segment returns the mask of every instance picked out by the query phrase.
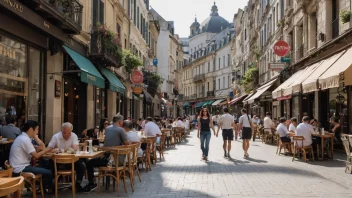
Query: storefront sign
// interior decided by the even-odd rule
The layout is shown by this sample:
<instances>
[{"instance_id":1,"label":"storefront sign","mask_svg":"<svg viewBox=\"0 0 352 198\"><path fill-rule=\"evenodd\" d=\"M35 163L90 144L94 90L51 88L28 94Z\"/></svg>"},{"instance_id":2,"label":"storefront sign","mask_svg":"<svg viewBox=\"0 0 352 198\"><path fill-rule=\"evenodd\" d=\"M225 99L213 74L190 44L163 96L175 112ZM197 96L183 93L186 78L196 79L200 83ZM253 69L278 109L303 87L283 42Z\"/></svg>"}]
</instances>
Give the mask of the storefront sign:
<instances>
[{"instance_id":1,"label":"storefront sign","mask_svg":"<svg viewBox=\"0 0 352 198\"><path fill-rule=\"evenodd\" d=\"M272 70L282 70L284 68L285 64L283 63L269 63L268 66L269 69Z\"/></svg>"},{"instance_id":2,"label":"storefront sign","mask_svg":"<svg viewBox=\"0 0 352 198\"><path fill-rule=\"evenodd\" d=\"M153 66L157 66L158 64L158 59L153 59Z\"/></svg>"},{"instance_id":3,"label":"storefront sign","mask_svg":"<svg viewBox=\"0 0 352 198\"><path fill-rule=\"evenodd\" d=\"M142 72L138 70L134 70L131 75L130 79L133 84L141 84L143 81L143 74Z\"/></svg>"},{"instance_id":4,"label":"storefront sign","mask_svg":"<svg viewBox=\"0 0 352 198\"><path fill-rule=\"evenodd\" d=\"M54 88L55 92L55 97L61 97L61 81L57 80L55 80L55 90Z\"/></svg>"},{"instance_id":5,"label":"storefront sign","mask_svg":"<svg viewBox=\"0 0 352 198\"><path fill-rule=\"evenodd\" d=\"M95 77L91 75L87 74L87 78L88 80L96 82L96 77Z\"/></svg>"},{"instance_id":6,"label":"storefront sign","mask_svg":"<svg viewBox=\"0 0 352 198\"><path fill-rule=\"evenodd\" d=\"M147 68L148 71L152 72L154 70L154 66L152 65L148 65Z\"/></svg>"},{"instance_id":7,"label":"storefront sign","mask_svg":"<svg viewBox=\"0 0 352 198\"><path fill-rule=\"evenodd\" d=\"M281 40L277 41L274 45L273 48L275 54L281 57L286 56L289 51L290 51L290 47L287 42Z\"/></svg>"},{"instance_id":8,"label":"storefront sign","mask_svg":"<svg viewBox=\"0 0 352 198\"><path fill-rule=\"evenodd\" d=\"M287 57L281 57L281 62L291 62L291 58Z\"/></svg>"},{"instance_id":9,"label":"storefront sign","mask_svg":"<svg viewBox=\"0 0 352 198\"><path fill-rule=\"evenodd\" d=\"M141 94L143 91L143 85L139 84L133 84L131 85L133 93L137 95Z\"/></svg>"},{"instance_id":10,"label":"storefront sign","mask_svg":"<svg viewBox=\"0 0 352 198\"><path fill-rule=\"evenodd\" d=\"M16 2L17 1L11 0L1 0L6 4L7 4L11 7L16 11L21 12L23 12L24 8L23 10L23 6Z\"/></svg>"}]
</instances>

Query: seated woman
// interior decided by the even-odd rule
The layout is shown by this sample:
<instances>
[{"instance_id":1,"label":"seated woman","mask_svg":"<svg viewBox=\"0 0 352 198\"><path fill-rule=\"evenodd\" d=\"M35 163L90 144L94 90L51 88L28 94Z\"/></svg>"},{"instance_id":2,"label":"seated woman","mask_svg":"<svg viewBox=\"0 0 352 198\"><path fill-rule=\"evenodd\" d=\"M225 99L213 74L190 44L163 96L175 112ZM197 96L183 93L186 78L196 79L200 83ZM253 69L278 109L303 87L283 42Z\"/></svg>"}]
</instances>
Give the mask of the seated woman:
<instances>
[{"instance_id":1,"label":"seated woman","mask_svg":"<svg viewBox=\"0 0 352 198\"><path fill-rule=\"evenodd\" d=\"M123 123L123 124L122 128L126 131L126 135L127 141L131 143L134 142L140 142L140 139L137 133L138 132L133 131L132 128L132 122L128 120L125 120ZM138 157L141 157L143 154L143 152L141 148L139 146L138 153Z\"/></svg>"}]
</instances>

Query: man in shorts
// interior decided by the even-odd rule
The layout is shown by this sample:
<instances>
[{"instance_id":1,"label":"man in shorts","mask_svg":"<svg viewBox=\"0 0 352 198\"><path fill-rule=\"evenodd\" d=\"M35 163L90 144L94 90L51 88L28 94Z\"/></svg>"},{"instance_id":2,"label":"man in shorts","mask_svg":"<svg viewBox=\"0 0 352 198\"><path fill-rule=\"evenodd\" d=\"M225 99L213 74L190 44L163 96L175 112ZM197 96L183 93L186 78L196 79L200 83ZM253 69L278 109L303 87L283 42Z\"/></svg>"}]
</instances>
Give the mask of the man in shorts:
<instances>
[{"instance_id":1,"label":"man in shorts","mask_svg":"<svg viewBox=\"0 0 352 198\"><path fill-rule=\"evenodd\" d=\"M224 156L225 157L231 158L230 154L231 146L231 141L233 141L234 135L234 131L235 127L234 118L233 116L229 114L229 112L227 108L224 108L224 115L221 116L218 123L218 128L216 136L218 136L218 134L221 127L222 131L222 133L224 144L223 142ZM227 152L226 150L227 148Z\"/></svg>"},{"instance_id":2,"label":"man in shorts","mask_svg":"<svg viewBox=\"0 0 352 198\"><path fill-rule=\"evenodd\" d=\"M249 156L248 151L250 144L249 142L252 136L253 130L253 126L252 121L250 117L247 113L247 111L246 109L242 109L241 111L242 115L239 119L239 129L242 129L243 148L244 152L244 158L248 158Z\"/></svg>"}]
</instances>

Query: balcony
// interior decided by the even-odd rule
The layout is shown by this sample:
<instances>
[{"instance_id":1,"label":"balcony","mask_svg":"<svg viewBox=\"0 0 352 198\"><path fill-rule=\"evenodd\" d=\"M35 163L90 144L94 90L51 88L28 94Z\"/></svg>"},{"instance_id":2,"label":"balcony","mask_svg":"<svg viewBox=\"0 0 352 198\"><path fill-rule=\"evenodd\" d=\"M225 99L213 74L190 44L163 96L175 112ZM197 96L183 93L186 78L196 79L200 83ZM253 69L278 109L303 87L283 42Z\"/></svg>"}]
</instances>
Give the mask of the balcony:
<instances>
[{"instance_id":1,"label":"balcony","mask_svg":"<svg viewBox=\"0 0 352 198\"><path fill-rule=\"evenodd\" d=\"M214 91L208 91L207 93L207 97L214 97L215 95Z\"/></svg>"},{"instance_id":2,"label":"balcony","mask_svg":"<svg viewBox=\"0 0 352 198\"><path fill-rule=\"evenodd\" d=\"M19 0L25 5L33 10L41 16L46 20L50 22L56 26L62 29L64 33L71 34L75 34L73 35L80 34L82 27L82 12L83 6L79 0L30 0L32 1L24 0Z\"/></svg>"},{"instance_id":3,"label":"balcony","mask_svg":"<svg viewBox=\"0 0 352 198\"><path fill-rule=\"evenodd\" d=\"M204 79L205 78L205 74L201 74L197 75L193 77L193 81L196 82Z\"/></svg>"},{"instance_id":4,"label":"balcony","mask_svg":"<svg viewBox=\"0 0 352 198\"><path fill-rule=\"evenodd\" d=\"M198 98L202 98L205 97L204 94L205 93L199 93L198 96Z\"/></svg>"},{"instance_id":5,"label":"balcony","mask_svg":"<svg viewBox=\"0 0 352 198\"><path fill-rule=\"evenodd\" d=\"M89 56L93 63L96 63L97 65L104 66L110 66L117 67L117 68L121 66L122 58L122 54L120 54L116 53L116 49L110 44L107 44L110 42L105 40L108 40L101 35L96 29L91 35L91 51Z\"/></svg>"},{"instance_id":6,"label":"balcony","mask_svg":"<svg viewBox=\"0 0 352 198\"><path fill-rule=\"evenodd\" d=\"M197 94L193 94L188 98L191 99L196 99L197 98Z\"/></svg>"},{"instance_id":7,"label":"balcony","mask_svg":"<svg viewBox=\"0 0 352 198\"><path fill-rule=\"evenodd\" d=\"M179 94L177 97L178 100L183 101L185 98L183 94Z\"/></svg>"}]
</instances>

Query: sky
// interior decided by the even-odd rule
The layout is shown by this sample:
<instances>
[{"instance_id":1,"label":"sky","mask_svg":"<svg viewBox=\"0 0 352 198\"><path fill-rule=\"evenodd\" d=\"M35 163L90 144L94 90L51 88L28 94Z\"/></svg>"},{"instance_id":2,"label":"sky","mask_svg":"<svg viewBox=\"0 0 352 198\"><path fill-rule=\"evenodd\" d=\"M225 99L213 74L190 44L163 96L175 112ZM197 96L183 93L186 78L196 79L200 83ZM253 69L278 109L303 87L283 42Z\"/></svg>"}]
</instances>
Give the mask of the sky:
<instances>
[{"instance_id":1,"label":"sky","mask_svg":"<svg viewBox=\"0 0 352 198\"><path fill-rule=\"evenodd\" d=\"M150 6L155 10L166 20L175 22L175 33L180 35L180 37L188 37L190 32L190 27L194 20L195 16L197 16L198 22L201 24L206 18L210 16L211 10L212 5L214 4L214 0L150 0ZM219 15L221 16L229 22L233 22L233 17L240 7L242 10L248 4L248 0L215 0L217 7L218 5Z\"/></svg>"}]
</instances>

